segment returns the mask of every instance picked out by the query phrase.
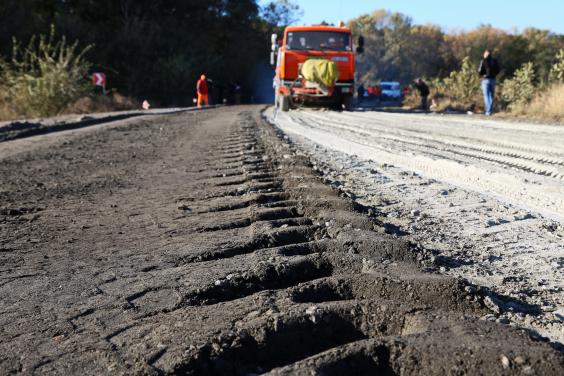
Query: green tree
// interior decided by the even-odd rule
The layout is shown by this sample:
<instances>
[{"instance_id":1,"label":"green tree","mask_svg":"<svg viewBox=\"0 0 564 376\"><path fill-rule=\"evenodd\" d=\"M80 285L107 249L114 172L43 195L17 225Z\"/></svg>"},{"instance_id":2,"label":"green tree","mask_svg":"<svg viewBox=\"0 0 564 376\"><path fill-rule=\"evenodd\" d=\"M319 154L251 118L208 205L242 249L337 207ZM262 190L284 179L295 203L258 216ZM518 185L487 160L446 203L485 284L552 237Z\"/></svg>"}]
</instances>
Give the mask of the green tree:
<instances>
[{"instance_id":1,"label":"green tree","mask_svg":"<svg viewBox=\"0 0 564 376\"><path fill-rule=\"evenodd\" d=\"M515 73L514 77L513 77L504 81L502 92L502 98L511 110L517 110L521 108L531 101L535 93L535 79L536 77L533 63L530 62L525 64L519 69Z\"/></svg>"},{"instance_id":2,"label":"green tree","mask_svg":"<svg viewBox=\"0 0 564 376\"><path fill-rule=\"evenodd\" d=\"M261 8L261 17L268 23L275 26L282 27L293 24L298 21L303 15L303 13L297 4L290 0L278 0L274 1L271 1Z\"/></svg>"},{"instance_id":3,"label":"green tree","mask_svg":"<svg viewBox=\"0 0 564 376\"><path fill-rule=\"evenodd\" d=\"M413 73L408 68L412 66L409 56L409 42L411 35L412 19L400 13L392 13L381 9L368 15L363 15L348 22L348 24L354 34L359 35L364 35L367 47L364 54L357 59L358 72L359 80L366 84L374 84L382 80L395 80L406 81L413 77Z\"/></svg>"},{"instance_id":4,"label":"green tree","mask_svg":"<svg viewBox=\"0 0 564 376\"><path fill-rule=\"evenodd\" d=\"M93 44L97 47L87 52L86 57L107 74L109 86L127 95L149 99L158 104L190 104L195 91L195 83L203 71L214 81L213 92L217 98L222 90L226 94L230 82L238 82L243 88L243 93L247 98L254 94L253 82L256 69L268 63L270 33L282 22L295 19L298 10L291 1L275 2L278 18L267 20L263 18L256 0L10 0L1 0L0 7L0 55L6 57L10 54L9 44L13 35L20 41L28 41L31 35L47 32L50 24L56 24L59 38L64 35L71 40L80 40L82 46Z\"/></svg>"}]
</instances>

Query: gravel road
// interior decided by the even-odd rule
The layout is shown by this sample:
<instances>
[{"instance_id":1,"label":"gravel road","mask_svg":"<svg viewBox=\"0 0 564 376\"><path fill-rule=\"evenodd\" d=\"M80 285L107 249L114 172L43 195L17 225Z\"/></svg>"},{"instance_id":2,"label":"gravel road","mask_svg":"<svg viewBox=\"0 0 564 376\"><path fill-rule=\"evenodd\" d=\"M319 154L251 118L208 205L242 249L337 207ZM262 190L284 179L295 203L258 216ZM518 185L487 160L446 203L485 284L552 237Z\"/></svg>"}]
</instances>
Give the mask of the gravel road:
<instances>
[{"instance_id":1,"label":"gravel road","mask_svg":"<svg viewBox=\"0 0 564 376\"><path fill-rule=\"evenodd\" d=\"M309 157L261 117L261 106L217 108L207 111L140 117L92 126L0 142L0 374L118 374L175 375L324 374L527 374L560 375L564 372L564 353L532 331L501 320L491 320L490 307L497 307L504 297L488 288L433 271L433 252L390 231L390 224L381 222L377 214L351 199L312 168ZM515 306L528 304L515 299Z\"/></svg>"},{"instance_id":2,"label":"gravel road","mask_svg":"<svg viewBox=\"0 0 564 376\"><path fill-rule=\"evenodd\" d=\"M564 127L488 120L476 117L403 114L376 112L352 112L298 111L274 114L270 109L269 119L292 137L309 156L330 183L364 206L372 208L374 213L397 234L407 237L436 254L433 259L442 273L466 278L506 296L509 300L492 309L496 320L515 322L534 329L555 341L564 343ZM513 307L512 298L527 302L530 307Z\"/></svg>"}]
</instances>

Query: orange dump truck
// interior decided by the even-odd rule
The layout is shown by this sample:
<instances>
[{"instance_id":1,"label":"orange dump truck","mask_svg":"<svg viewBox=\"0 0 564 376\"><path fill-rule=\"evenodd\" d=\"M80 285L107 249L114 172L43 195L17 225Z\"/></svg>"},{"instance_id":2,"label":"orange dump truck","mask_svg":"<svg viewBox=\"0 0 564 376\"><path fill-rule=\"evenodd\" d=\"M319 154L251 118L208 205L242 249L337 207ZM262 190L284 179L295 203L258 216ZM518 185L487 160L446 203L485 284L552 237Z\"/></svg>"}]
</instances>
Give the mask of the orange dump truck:
<instances>
[{"instance_id":1,"label":"orange dump truck","mask_svg":"<svg viewBox=\"0 0 564 376\"><path fill-rule=\"evenodd\" d=\"M272 43L271 64L276 66L276 72L274 83L276 107L286 112L293 106L299 104L310 104L340 109L351 109L353 101L355 68L355 53L363 53L364 41L362 37L358 37L358 46L355 51L353 47L353 41L350 29L346 27L324 26L310 26L286 27L281 43L276 34L272 35Z\"/></svg>"}]
</instances>

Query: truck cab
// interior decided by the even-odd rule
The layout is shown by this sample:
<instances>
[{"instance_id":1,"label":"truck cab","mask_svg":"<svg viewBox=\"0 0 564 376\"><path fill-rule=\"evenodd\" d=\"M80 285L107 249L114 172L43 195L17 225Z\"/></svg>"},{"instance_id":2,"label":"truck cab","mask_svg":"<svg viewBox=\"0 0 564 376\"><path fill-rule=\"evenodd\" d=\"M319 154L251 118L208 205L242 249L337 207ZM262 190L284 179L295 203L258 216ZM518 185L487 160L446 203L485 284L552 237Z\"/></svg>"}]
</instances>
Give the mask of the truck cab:
<instances>
[{"instance_id":1,"label":"truck cab","mask_svg":"<svg viewBox=\"0 0 564 376\"><path fill-rule=\"evenodd\" d=\"M355 62L355 53L351 31L348 27L320 26L308 26L286 27L281 43L275 34L272 38L272 48L271 63L277 67L274 82L276 105L285 111L292 105L310 103L321 105L327 105L339 108L345 107L347 109L351 107L354 90ZM338 78L332 87L321 87L305 80L301 73L301 67L309 59L323 59L334 63L338 71ZM361 53L363 49L363 40L360 36L356 52Z\"/></svg>"}]
</instances>

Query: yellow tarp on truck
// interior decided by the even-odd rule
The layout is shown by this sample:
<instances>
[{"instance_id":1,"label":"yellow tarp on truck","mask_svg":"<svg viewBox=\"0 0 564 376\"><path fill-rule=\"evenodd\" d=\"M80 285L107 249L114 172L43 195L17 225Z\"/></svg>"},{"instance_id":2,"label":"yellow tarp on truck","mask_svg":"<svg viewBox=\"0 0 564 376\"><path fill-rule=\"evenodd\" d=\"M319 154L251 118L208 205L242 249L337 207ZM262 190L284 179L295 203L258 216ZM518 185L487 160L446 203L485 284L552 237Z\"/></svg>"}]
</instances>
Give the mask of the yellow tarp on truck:
<instances>
[{"instance_id":1,"label":"yellow tarp on truck","mask_svg":"<svg viewBox=\"0 0 564 376\"><path fill-rule=\"evenodd\" d=\"M322 59L310 59L303 63L300 74L308 81L314 82L322 85L329 88L334 86L339 76L339 72L336 64L330 60Z\"/></svg>"}]
</instances>

